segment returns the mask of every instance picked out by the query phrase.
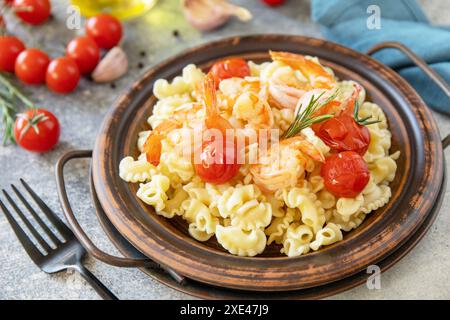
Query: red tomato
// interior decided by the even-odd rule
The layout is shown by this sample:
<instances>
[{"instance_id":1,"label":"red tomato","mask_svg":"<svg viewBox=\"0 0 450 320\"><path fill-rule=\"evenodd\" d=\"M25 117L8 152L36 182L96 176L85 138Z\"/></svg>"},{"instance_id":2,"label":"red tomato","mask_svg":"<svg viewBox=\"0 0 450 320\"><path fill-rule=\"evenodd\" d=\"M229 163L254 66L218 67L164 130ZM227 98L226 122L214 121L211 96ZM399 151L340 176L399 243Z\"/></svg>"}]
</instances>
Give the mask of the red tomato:
<instances>
[{"instance_id":1,"label":"red tomato","mask_svg":"<svg viewBox=\"0 0 450 320\"><path fill-rule=\"evenodd\" d=\"M281 5L285 3L285 0L263 0L261 1L270 6L277 6Z\"/></svg>"},{"instance_id":2,"label":"red tomato","mask_svg":"<svg viewBox=\"0 0 450 320\"><path fill-rule=\"evenodd\" d=\"M18 56L25 48L24 44L16 37L8 36L0 36L0 71L14 72L15 64L16 60Z\"/></svg>"},{"instance_id":3,"label":"red tomato","mask_svg":"<svg viewBox=\"0 0 450 320\"><path fill-rule=\"evenodd\" d=\"M12 5L15 12L18 17L25 22L34 25L38 25L46 21L49 17L51 13L51 6L49 0L14 0Z\"/></svg>"},{"instance_id":4,"label":"red tomato","mask_svg":"<svg viewBox=\"0 0 450 320\"><path fill-rule=\"evenodd\" d=\"M23 51L19 54L16 60L15 65L15 73L18 78L23 82L27 84L39 84L44 82L47 68L50 61L49 57L43 52L37 49L31 48Z\"/></svg>"},{"instance_id":5,"label":"red tomato","mask_svg":"<svg viewBox=\"0 0 450 320\"><path fill-rule=\"evenodd\" d=\"M313 125L312 128L318 137L322 139L330 148L339 152L346 151L353 151L361 155L365 154L370 143L370 133L366 126L360 125L356 122L353 116L343 114L343 115L329 119L323 122Z\"/></svg>"},{"instance_id":6,"label":"red tomato","mask_svg":"<svg viewBox=\"0 0 450 320\"><path fill-rule=\"evenodd\" d=\"M66 52L67 56L73 59L77 64L82 74L88 74L92 72L98 64L100 57L100 50L96 42L92 38L85 36L77 37L68 44Z\"/></svg>"},{"instance_id":7,"label":"red tomato","mask_svg":"<svg viewBox=\"0 0 450 320\"><path fill-rule=\"evenodd\" d=\"M122 37L122 26L119 20L112 16L107 14L99 14L87 20L86 29L87 35L93 38L100 48L109 49L117 45L120 41Z\"/></svg>"},{"instance_id":8,"label":"red tomato","mask_svg":"<svg viewBox=\"0 0 450 320\"><path fill-rule=\"evenodd\" d=\"M7 5L12 5L14 1L15 0L4 0L4 3Z\"/></svg>"},{"instance_id":9,"label":"red tomato","mask_svg":"<svg viewBox=\"0 0 450 320\"><path fill-rule=\"evenodd\" d=\"M57 93L69 93L73 91L77 86L80 79L80 72L78 67L76 63L73 59L66 57L61 57L52 61L49 65L46 74L46 83L48 87L52 90Z\"/></svg>"},{"instance_id":10,"label":"red tomato","mask_svg":"<svg viewBox=\"0 0 450 320\"><path fill-rule=\"evenodd\" d=\"M326 189L333 194L338 197L354 198L362 191L369 181L370 175L367 165L362 156L355 152L351 151L345 151L331 156L327 158L321 169L321 175L324 179L324 184Z\"/></svg>"},{"instance_id":11,"label":"red tomato","mask_svg":"<svg viewBox=\"0 0 450 320\"><path fill-rule=\"evenodd\" d=\"M205 143L202 148L202 152L200 156L201 164L195 164L195 169L197 174L203 181L215 184L222 184L227 182L233 178L237 173L240 167L237 163L237 153L235 147L226 146L225 142L221 145L213 141Z\"/></svg>"},{"instance_id":12,"label":"red tomato","mask_svg":"<svg viewBox=\"0 0 450 320\"><path fill-rule=\"evenodd\" d=\"M58 142L60 134L60 126L56 117L50 112L44 109L31 109L22 114L19 114L15 122L14 129L14 135L17 143L23 148L30 151L42 153L52 149Z\"/></svg>"},{"instance_id":13,"label":"red tomato","mask_svg":"<svg viewBox=\"0 0 450 320\"><path fill-rule=\"evenodd\" d=\"M222 61L216 62L211 68L210 72L214 75L216 82L217 86L219 85L220 81L226 79L230 78L235 77L243 78L250 75L250 69L246 61L242 59L238 58L227 59Z\"/></svg>"},{"instance_id":14,"label":"red tomato","mask_svg":"<svg viewBox=\"0 0 450 320\"><path fill-rule=\"evenodd\" d=\"M2 15L0 15L0 29L5 29L6 28L6 24ZM0 30L1 31L3 30Z\"/></svg>"}]
</instances>

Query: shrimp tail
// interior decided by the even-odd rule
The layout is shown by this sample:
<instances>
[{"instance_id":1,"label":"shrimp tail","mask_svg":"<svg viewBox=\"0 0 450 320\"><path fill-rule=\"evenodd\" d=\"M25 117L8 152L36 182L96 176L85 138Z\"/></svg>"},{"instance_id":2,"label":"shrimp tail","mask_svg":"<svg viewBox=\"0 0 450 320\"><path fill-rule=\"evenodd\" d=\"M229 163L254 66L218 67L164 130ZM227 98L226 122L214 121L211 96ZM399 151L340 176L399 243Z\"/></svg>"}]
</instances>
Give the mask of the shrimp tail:
<instances>
[{"instance_id":1,"label":"shrimp tail","mask_svg":"<svg viewBox=\"0 0 450 320\"><path fill-rule=\"evenodd\" d=\"M154 129L150 134L146 140L143 147L146 157L147 161L157 167L160 162L160 158L162 149L162 141L170 131L180 127L180 124L174 121L169 120L165 120Z\"/></svg>"},{"instance_id":2,"label":"shrimp tail","mask_svg":"<svg viewBox=\"0 0 450 320\"><path fill-rule=\"evenodd\" d=\"M354 84L354 89L353 93L349 99L347 101L345 107L342 112L344 114L350 115L352 116L354 112L355 103L358 101L360 93L362 89L362 87L358 84Z\"/></svg>"},{"instance_id":3,"label":"shrimp tail","mask_svg":"<svg viewBox=\"0 0 450 320\"><path fill-rule=\"evenodd\" d=\"M214 117L220 114L218 109L217 102L216 85L217 85L215 77L212 74L208 73L203 83L202 89L203 97L203 101L206 109L206 113L207 117Z\"/></svg>"},{"instance_id":4,"label":"shrimp tail","mask_svg":"<svg viewBox=\"0 0 450 320\"><path fill-rule=\"evenodd\" d=\"M220 115L217 102L216 81L213 75L209 73L206 77L204 81L202 86L203 96L203 100L205 107L206 113L206 117L205 124L207 128L212 129L217 129L221 131L224 137L226 136L226 130L233 128L231 124L224 118Z\"/></svg>"}]
</instances>

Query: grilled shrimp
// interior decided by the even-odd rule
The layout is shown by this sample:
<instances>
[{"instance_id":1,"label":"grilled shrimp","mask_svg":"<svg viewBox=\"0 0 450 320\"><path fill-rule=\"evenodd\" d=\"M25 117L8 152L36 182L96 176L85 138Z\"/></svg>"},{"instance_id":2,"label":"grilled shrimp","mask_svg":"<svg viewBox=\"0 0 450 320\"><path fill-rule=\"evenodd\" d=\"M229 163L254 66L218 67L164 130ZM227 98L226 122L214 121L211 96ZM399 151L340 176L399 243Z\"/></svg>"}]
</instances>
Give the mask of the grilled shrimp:
<instances>
[{"instance_id":1,"label":"grilled shrimp","mask_svg":"<svg viewBox=\"0 0 450 320\"><path fill-rule=\"evenodd\" d=\"M241 120L247 122L246 128L260 129L271 128L274 122L272 110L267 100L269 95L266 85L261 85L259 80L251 79L232 78L221 81L220 87L219 98L221 101L221 106L230 112L235 119Z\"/></svg>"},{"instance_id":2,"label":"grilled shrimp","mask_svg":"<svg viewBox=\"0 0 450 320\"><path fill-rule=\"evenodd\" d=\"M312 60L308 59L304 56L299 54L295 54L286 52L278 52L270 51L271 58L275 61L279 61L289 66L295 70L299 70L308 81L312 88L317 88L330 89L334 86L336 82L334 78L324 67L317 63Z\"/></svg>"},{"instance_id":3,"label":"grilled shrimp","mask_svg":"<svg viewBox=\"0 0 450 320\"><path fill-rule=\"evenodd\" d=\"M146 155L147 161L157 166L159 162L162 147L161 143L173 130L185 127L193 129L198 129L203 127L204 117L200 112L204 109L203 105L199 103L187 103L189 104L184 104L179 107L170 115L170 119L165 119L151 131L143 146L143 151Z\"/></svg>"},{"instance_id":4,"label":"grilled shrimp","mask_svg":"<svg viewBox=\"0 0 450 320\"><path fill-rule=\"evenodd\" d=\"M299 179L303 177L308 163L311 159L320 162L324 162L325 158L320 150L302 136L296 136L282 141L278 144L271 147L267 154L260 156L259 163L251 166L250 171L256 184L263 190L267 192L273 192L278 189L295 186Z\"/></svg>"},{"instance_id":5,"label":"grilled shrimp","mask_svg":"<svg viewBox=\"0 0 450 320\"><path fill-rule=\"evenodd\" d=\"M288 81L285 79L279 80L275 79L271 80L269 85L270 101L272 103L278 108L282 109L283 108L295 109L300 98L307 92L313 89L330 89L334 87L336 82L333 76L327 72L325 68L319 64L301 55L284 52L276 52L270 51L270 55L274 61L278 61L288 66L292 69L300 72L302 76L306 81L299 83L296 81Z\"/></svg>"}]
</instances>

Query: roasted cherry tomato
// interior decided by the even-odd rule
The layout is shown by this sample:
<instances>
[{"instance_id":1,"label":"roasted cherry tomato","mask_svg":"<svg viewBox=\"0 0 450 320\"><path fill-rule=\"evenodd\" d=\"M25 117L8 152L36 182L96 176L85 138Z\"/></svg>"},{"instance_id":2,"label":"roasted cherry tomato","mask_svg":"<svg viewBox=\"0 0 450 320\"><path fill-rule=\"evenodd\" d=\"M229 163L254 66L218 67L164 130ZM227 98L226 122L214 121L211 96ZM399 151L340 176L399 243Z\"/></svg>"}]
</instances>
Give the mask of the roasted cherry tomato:
<instances>
[{"instance_id":1,"label":"roasted cherry tomato","mask_svg":"<svg viewBox=\"0 0 450 320\"><path fill-rule=\"evenodd\" d=\"M278 6L284 4L286 0L263 0L261 1L270 6Z\"/></svg>"},{"instance_id":2,"label":"roasted cherry tomato","mask_svg":"<svg viewBox=\"0 0 450 320\"><path fill-rule=\"evenodd\" d=\"M235 77L243 78L250 75L250 69L246 61L242 59L236 58L227 59L222 61L216 62L211 68L210 73L214 75L215 81L218 87L221 80L230 78Z\"/></svg>"},{"instance_id":3,"label":"roasted cherry tomato","mask_svg":"<svg viewBox=\"0 0 450 320\"><path fill-rule=\"evenodd\" d=\"M331 156L327 158L321 169L321 175L324 180L324 184L326 189L337 197L354 198L362 191L369 181L370 175L367 165L362 156L355 152L351 151L345 151Z\"/></svg>"},{"instance_id":4,"label":"roasted cherry tomato","mask_svg":"<svg viewBox=\"0 0 450 320\"><path fill-rule=\"evenodd\" d=\"M122 26L119 20L111 15L105 14L99 14L87 20L86 29L87 35L93 38L100 48L109 49L117 45L120 41L122 37Z\"/></svg>"},{"instance_id":5,"label":"roasted cherry tomato","mask_svg":"<svg viewBox=\"0 0 450 320\"><path fill-rule=\"evenodd\" d=\"M19 54L16 60L15 65L15 73L18 78L23 82L27 84L40 84L44 82L47 68L50 61L49 57L43 52L37 49L30 48L23 51Z\"/></svg>"},{"instance_id":6,"label":"roasted cherry tomato","mask_svg":"<svg viewBox=\"0 0 450 320\"><path fill-rule=\"evenodd\" d=\"M77 64L82 74L88 74L92 72L98 64L100 57L100 50L96 42L91 38L86 36L82 36L76 38L69 43L66 50L66 55L74 60Z\"/></svg>"},{"instance_id":7,"label":"roasted cherry tomato","mask_svg":"<svg viewBox=\"0 0 450 320\"><path fill-rule=\"evenodd\" d=\"M0 36L0 71L10 72L14 72L15 64L16 60L18 56L25 48L24 44L16 37L8 36Z\"/></svg>"},{"instance_id":8,"label":"roasted cherry tomato","mask_svg":"<svg viewBox=\"0 0 450 320\"><path fill-rule=\"evenodd\" d=\"M12 5L13 9L18 17L25 22L32 25L38 25L46 21L49 17L51 13L51 6L49 0L14 0Z\"/></svg>"},{"instance_id":9,"label":"roasted cherry tomato","mask_svg":"<svg viewBox=\"0 0 450 320\"><path fill-rule=\"evenodd\" d=\"M14 134L16 142L23 148L30 151L42 153L52 149L58 142L60 134L60 126L56 117L49 111L42 109L31 109L23 113L18 115L14 127Z\"/></svg>"},{"instance_id":10,"label":"roasted cherry tomato","mask_svg":"<svg viewBox=\"0 0 450 320\"><path fill-rule=\"evenodd\" d=\"M227 182L233 178L237 173L240 167L237 163L237 153L235 147L225 146L225 140L222 144L212 141L204 144L201 152L200 159L201 163L195 165L196 172L203 181L215 184L222 184Z\"/></svg>"},{"instance_id":11,"label":"roasted cherry tomato","mask_svg":"<svg viewBox=\"0 0 450 320\"><path fill-rule=\"evenodd\" d=\"M48 87L52 90L57 93L69 93L73 91L77 86L80 78L80 72L78 66L74 60L70 58L66 57L61 57L54 60L49 64L46 75L46 83Z\"/></svg>"},{"instance_id":12,"label":"roasted cherry tomato","mask_svg":"<svg viewBox=\"0 0 450 320\"><path fill-rule=\"evenodd\" d=\"M338 152L347 151L353 151L361 155L365 154L370 143L370 133L366 126L360 125L355 121L354 117L346 114L344 114L337 117L334 117L312 126L313 129L318 137L322 139L329 147Z\"/></svg>"}]
</instances>

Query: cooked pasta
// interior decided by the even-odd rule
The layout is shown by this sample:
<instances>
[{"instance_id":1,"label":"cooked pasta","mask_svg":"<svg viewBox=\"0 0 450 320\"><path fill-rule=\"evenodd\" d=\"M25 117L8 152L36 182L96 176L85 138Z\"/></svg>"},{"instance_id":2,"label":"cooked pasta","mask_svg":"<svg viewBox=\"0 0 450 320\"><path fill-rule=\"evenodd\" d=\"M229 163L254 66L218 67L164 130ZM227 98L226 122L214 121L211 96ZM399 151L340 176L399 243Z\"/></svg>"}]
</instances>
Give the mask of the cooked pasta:
<instances>
[{"instance_id":1,"label":"cooked pasta","mask_svg":"<svg viewBox=\"0 0 450 320\"><path fill-rule=\"evenodd\" d=\"M147 122L150 128L139 133L136 144L140 154L137 158L125 156L119 165L119 176L128 183L140 183L136 196L146 205L152 206L156 213L166 218L180 217L185 220L188 233L198 241L204 242L214 238L229 253L241 256L253 256L263 253L267 245L277 245L281 253L291 257L297 257L343 240L344 234L360 226L369 213L386 205L391 197L390 184L395 178L400 152L391 153L391 134L386 116L378 105L366 100L366 92L357 82L349 80L339 81L330 68L323 67L318 58L271 51L272 60L261 64L237 60L239 73L224 77L211 71L207 74L193 64L186 66L180 75L170 80L160 79L154 83L153 92L157 101ZM342 173L331 179L326 175L331 159L339 162L345 153L350 153L359 160L363 175L358 177L359 171ZM221 140L215 138L196 144L196 131L203 140L207 129L214 129L222 135L225 128L232 131L232 140L239 145L232 148L225 144L221 150L214 143ZM348 178L356 179L354 190L335 185ZM355 146L353 137L345 138L345 134L352 134L351 130L361 130ZM333 120L341 119L338 133L334 134ZM226 152L235 152L235 158L229 163ZM206 157L220 157L212 166ZM352 129L345 128L345 121L353 123ZM242 147L238 143L239 137L244 137ZM187 128L189 140L183 140ZM196 149L202 152L197 159ZM226 67L220 72L230 72ZM322 119L316 121L312 114ZM244 159L237 166L237 159Z\"/></svg>"},{"instance_id":2,"label":"cooked pasta","mask_svg":"<svg viewBox=\"0 0 450 320\"><path fill-rule=\"evenodd\" d=\"M148 163L145 159L141 159L135 160L131 157L126 157L121 160L119 167L119 176L124 180L128 182L132 182L134 183L139 182L143 182L151 179L151 172L156 168L152 164Z\"/></svg>"},{"instance_id":3,"label":"cooked pasta","mask_svg":"<svg viewBox=\"0 0 450 320\"><path fill-rule=\"evenodd\" d=\"M291 224L286 232L283 242L283 247L280 251L290 257L297 256L308 253L310 250L311 242L314 237L314 232L309 226L302 224L295 223Z\"/></svg>"}]
</instances>

